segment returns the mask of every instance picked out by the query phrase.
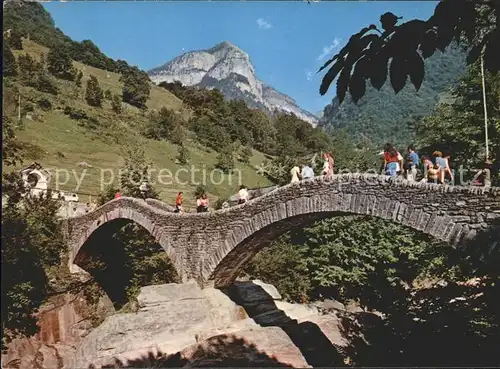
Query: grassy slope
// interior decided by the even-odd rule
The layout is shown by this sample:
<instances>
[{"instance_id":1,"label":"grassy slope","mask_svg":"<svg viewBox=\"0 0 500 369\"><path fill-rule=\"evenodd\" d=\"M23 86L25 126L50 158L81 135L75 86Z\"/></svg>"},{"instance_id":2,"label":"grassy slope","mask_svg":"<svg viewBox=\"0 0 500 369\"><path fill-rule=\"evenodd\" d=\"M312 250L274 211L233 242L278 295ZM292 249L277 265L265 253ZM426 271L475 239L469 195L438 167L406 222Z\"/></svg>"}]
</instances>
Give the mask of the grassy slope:
<instances>
[{"instance_id":1,"label":"grassy slope","mask_svg":"<svg viewBox=\"0 0 500 369\"><path fill-rule=\"evenodd\" d=\"M88 201L88 195L96 196L100 191L102 169L111 169L116 173L123 163L122 151L131 143L138 143L143 146L155 169L165 168L174 173L184 167L175 163L178 147L168 142L149 140L139 135L137 131L147 118L144 114L134 107L126 105L124 113L118 116L113 113L109 102L105 102L102 109L89 107L83 99L85 87L78 89L74 83L58 80L58 86L61 91L57 97L42 93L27 87L21 88L23 99L35 102L41 97L50 98L54 109L48 112L43 112L43 121L23 119L25 130L20 130L17 134L21 140L39 147L40 155L34 158L46 168L60 168L72 171L77 175L71 175L68 183L59 188L79 193L81 201ZM164 106L181 114L187 120L191 112L183 106L182 101L166 90L152 85L148 109L159 109ZM90 74L97 76L103 90L109 89L116 94L121 94L122 85L119 81L119 75L80 64L75 62L75 66L83 71L82 86L86 86L86 82ZM213 167L217 160L217 153L203 147L190 140L186 143L192 159L185 169L192 165L200 170ZM101 125L108 125L108 128L94 132L80 126L62 112L66 104L84 110L90 115L98 118ZM249 166L238 162L237 167L241 171L243 182L250 187L258 187L270 185L267 179L257 174L253 167L264 161L264 155L255 152ZM186 205L194 205L192 193L197 183L185 183L187 184L155 185L162 200L172 203L178 190L185 191ZM238 177L234 174L231 182L227 176L222 184L218 186L207 183L210 199L214 200L218 197L225 197L237 191ZM25 39L23 53L27 52L35 56L46 53L47 49ZM76 190L76 177L80 178L83 170L87 170L80 189ZM191 182L189 173L183 173L178 177L184 182ZM85 169L76 167L78 162L85 162L93 167ZM194 178L199 182L202 177L198 174ZM62 173L60 177L63 182L65 177Z\"/></svg>"}]
</instances>

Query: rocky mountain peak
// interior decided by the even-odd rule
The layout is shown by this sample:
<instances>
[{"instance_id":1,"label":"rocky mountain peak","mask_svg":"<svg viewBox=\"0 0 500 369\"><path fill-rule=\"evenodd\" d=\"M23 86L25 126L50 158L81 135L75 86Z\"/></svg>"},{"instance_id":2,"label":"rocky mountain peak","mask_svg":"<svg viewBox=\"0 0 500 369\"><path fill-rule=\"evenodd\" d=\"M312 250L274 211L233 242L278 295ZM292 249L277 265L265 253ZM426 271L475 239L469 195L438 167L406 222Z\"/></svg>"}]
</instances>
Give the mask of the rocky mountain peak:
<instances>
[{"instance_id":1,"label":"rocky mountain peak","mask_svg":"<svg viewBox=\"0 0 500 369\"><path fill-rule=\"evenodd\" d=\"M250 60L249 55L237 46L228 41L224 41L208 49L187 52L173 59L162 66L152 69L148 73L152 81L156 83L178 81L187 86L197 86L211 89L216 88L220 90L227 99L242 99L250 106L271 113L276 111L281 112L293 113L300 118L316 126L318 119L315 115L300 108L292 98L280 92L261 81L257 77L255 69Z\"/></svg>"}]
</instances>

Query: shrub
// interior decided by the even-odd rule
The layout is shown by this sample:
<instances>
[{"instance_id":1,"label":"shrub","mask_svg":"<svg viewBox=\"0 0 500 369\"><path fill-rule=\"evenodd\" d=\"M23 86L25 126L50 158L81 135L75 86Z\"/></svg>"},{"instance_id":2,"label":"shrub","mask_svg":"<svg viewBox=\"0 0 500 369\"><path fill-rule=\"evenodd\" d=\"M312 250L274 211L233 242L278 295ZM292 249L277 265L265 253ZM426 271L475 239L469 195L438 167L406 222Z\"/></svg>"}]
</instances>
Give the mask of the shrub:
<instances>
[{"instance_id":1,"label":"shrub","mask_svg":"<svg viewBox=\"0 0 500 369\"><path fill-rule=\"evenodd\" d=\"M45 98L42 98L38 100L38 105L42 110L47 111L51 110L52 109L52 105L51 101Z\"/></svg>"}]
</instances>

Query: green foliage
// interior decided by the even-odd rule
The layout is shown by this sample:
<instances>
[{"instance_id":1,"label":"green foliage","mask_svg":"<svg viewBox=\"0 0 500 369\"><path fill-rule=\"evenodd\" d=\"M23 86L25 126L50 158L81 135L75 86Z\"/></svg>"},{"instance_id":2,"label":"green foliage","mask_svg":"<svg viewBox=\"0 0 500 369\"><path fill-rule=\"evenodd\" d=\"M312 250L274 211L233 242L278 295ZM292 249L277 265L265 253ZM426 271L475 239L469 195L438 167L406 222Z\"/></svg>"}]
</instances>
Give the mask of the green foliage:
<instances>
[{"instance_id":1,"label":"green foliage","mask_svg":"<svg viewBox=\"0 0 500 369\"><path fill-rule=\"evenodd\" d=\"M89 241L84 247L87 257L82 263L82 267L92 275L96 281L106 292L118 310L134 299L140 287L149 285L180 282L176 271L164 250L145 229L134 223L129 223L120 227L116 231L99 233L96 239ZM105 241L107 246L104 250L100 246Z\"/></svg>"},{"instance_id":2,"label":"green foliage","mask_svg":"<svg viewBox=\"0 0 500 369\"><path fill-rule=\"evenodd\" d=\"M42 110L46 111L50 111L52 108L52 104L50 100L46 98L42 98L38 100L38 105Z\"/></svg>"},{"instance_id":3,"label":"green foliage","mask_svg":"<svg viewBox=\"0 0 500 369\"><path fill-rule=\"evenodd\" d=\"M149 184L148 189L145 195L148 198L158 198L158 194L151 184L150 171L152 164L146 157L144 149L140 146L132 145L125 151L124 158L124 167L121 172L120 183L122 193L126 196L141 198L143 195L139 188L142 183L145 182Z\"/></svg>"},{"instance_id":4,"label":"green foliage","mask_svg":"<svg viewBox=\"0 0 500 369\"><path fill-rule=\"evenodd\" d=\"M180 145L178 149L178 153L177 160L178 160L180 164L184 165L188 164L188 163L190 159L190 154L188 149L184 145Z\"/></svg>"},{"instance_id":5,"label":"green foliage","mask_svg":"<svg viewBox=\"0 0 500 369\"><path fill-rule=\"evenodd\" d=\"M119 78L124 83L122 95L123 101L129 104L137 107L141 109L146 109L146 103L149 98L151 88L149 82L149 78L147 74L143 72L138 69L134 69L123 75Z\"/></svg>"},{"instance_id":6,"label":"green foliage","mask_svg":"<svg viewBox=\"0 0 500 369\"><path fill-rule=\"evenodd\" d=\"M244 146L241 152L240 158L243 163L248 164L253 153L251 146Z\"/></svg>"},{"instance_id":7,"label":"green foliage","mask_svg":"<svg viewBox=\"0 0 500 369\"><path fill-rule=\"evenodd\" d=\"M22 147L18 141L15 136L15 127L14 123L10 118L5 115L2 115L2 162L6 165L10 166L19 164L21 160L20 152Z\"/></svg>"},{"instance_id":8,"label":"green foliage","mask_svg":"<svg viewBox=\"0 0 500 369\"><path fill-rule=\"evenodd\" d=\"M36 61L28 54L19 55L18 60L18 65L20 70L20 74L25 83L29 84L33 84L33 82L37 77L41 70L40 65L38 65Z\"/></svg>"},{"instance_id":9,"label":"green foliage","mask_svg":"<svg viewBox=\"0 0 500 369\"><path fill-rule=\"evenodd\" d=\"M120 114L122 111L122 100L119 95L113 95L112 101L111 102L112 108L115 113Z\"/></svg>"},{"instance_id":10,"label":"green foliage","mask_svg":"<svg viewBox=\"0 0 500 369\"><path fill-rule=\"evenodd\" d=\"M207 189L206 186L202 185L198 185L193 193L194 197L197 198L201 197L202 195L207 193Z\"/></svg>"},{"instance_id":11,"label":"green foliage","mask_svg":"<svg viewBox=\"0 0 500 369\"><path fill-rule=\"evenodd\" d=\"M483 105L482 84L480 68L477 62L469 68L467 73L452 91L452 102L440 104L433 115L423 118L415 123L415 127L419 140L419 145L423 147L427 154L431 154L433 149L452 150L452 159L456 167L463 164L466 169L480 168L485 159L484 109ZM500 111L499 107L500 95L500 74L494 75L486 72L485 79L488 120L489 147L491 159L495 161L500 160Z\"/></svg>"},{"instance_id":12,"label":"green foliage","mask_svg":"<svg viewBox=\"0 0 500 369\"><path fill-rule=\"evenodd\" d=\"M184 135L182 127L183 119L173 111L163 107L158 114L154 113L152 114L149 122L145 130L145 136L152 139L161 140L161 139L168 140L175 144L181 144L184 139Z\"/></svg>"},{"instance_id":13,"label":"green foliage","mask_svg":"<svg viewBox=\"0 0 500 369\"><path fill-rule=\"evenodd\" d=\"M82 83L83 73L81 70L79 70L75 77L75 82L77 87L81 87Z\"/></svg>"},{"instance_id":14,"label":"green foliage","mask_svg":"<svg viewBox=\"0 0 500 369\"><path fill-rule=\"evenodd\" d=\"M245 272L252 277L257 278L272 284L278 289L284 298L290 301L297 301L303 303L309 301L312 291L312 280L308 277L310 274L308 262L308 247L302 245L292 244L289 235L284 235L254 257L249 266L245 267Z\"/></svg>"},{"instance_id":15,"label":"green foliage","mask_svg":"<svg viewBox=\"0 0 500 369\"><path fill-rule=\"evenodd\" d=\"M220 152L217 158L216 168L220 169L221 170L225 173L229 173L234 169L235 165L233 154L230 147L227 147Z\"/></svg>"},{"instance_id":16,"label":"green foliage","mask_svg":"<svg viewBox=\"0 0 500 369\"><path fill-rule=\"evenodd\" d=\"M3 53L2 54L2 72L4 77L15 76L19 73L17 71L18 65L18 64L11 50L6 44L5 41L2 46Z\"/></svg>"},{"instance_id":17,"label":"green foliage","mask_svg":"<svg viewBox=\"0 0 500 369\"><path fill-rule=\"evenodd\" d=\"M307 295L308 299L333 298L343 301L351 299L358 300L362 305L388 312L392 295L406 288L419 278L445 276L453 278L459 275L457 269L446 263L452 251L445 245L439 244L422 235L393 223L389 223L379 219L346 216L333 218L318 222L303 230L294 232L281 238L270 248L259 254L245 270L254 277L261 278L280 287L280 291L295 301L302 299ZM287 278L287 273L293 277Z\"/></svg>"},{"instance_id":18,"label":"green foliage","mask_svg":"<svg viewBox=\"0 0 500 369\"><path fill-rule=\"evenodd\" d=\"M87 82L87 86L85 96L85 98L88 104L92 106L101 107L102 105L103 94L102 90L99 85L97 78L95 76L91 75L89 80Z\"/></svg>"},{"instance_id":19,"label":"green foliage","mask_svg":"<svg viewBox=\"0 0 500 369\"><path fill-rule=\"evenodd\" d=\"M65 245L60 228L61 224L56 216L59 206L58 202L51 199L51 194L37 198L20 196L25 193L20 176L14 172L4 176L2 187L2 193L8 196L8 203L2 210L2 287L3 293L1 314L4 331L4 338L8 339L21 334L30 336L35 333L38 329L33 315L44 301L50 291L48 270L59 265L61 252L65 251Z\"/></svg>"},{"instance_id":20,"label":"green foliage","mask_svg":"<svg viewBox=\"0 0 500 369\"><path fill-rule=\"evenodd\" d=\"M64 48L52 48L49 52L47 57L48 71L53 75L58 78L67 80L72 81L75 79L76 72L72 62L71 56L69 52Z\"/></svg>"},{"instance_id":21,"label":"green foliage","mask_svg":"<svg viewBox=\"0 0 500 369\"><path fill-rule=\"evenodd\" d=\"M13 29L17 33L51 49L63 49L68 50L72 59L91 66L119 73L126 73L134 69L122 60L114 60L104 55L92 41L86 40L79 42L74 41L63 33L60 29L56 28L52 18L42 5L36 2L23 2L21 6L17 3L6 3L3 9L3 15L4 29Z\"/></svg>"},{"instance_id":22,"label":"green foliage","mask_svg":"<svg viewBox=\"0 0 500 369\"><path fill-rule=\"evenodd\" d=\"M16 32L11 30L10 35L7 39L7 46L10 48L14 50L21 50L23 49L22 38L20 34Z\"/></svg>"},{"instance_id":23,"label":"green foliage","mask_svg":"<svg viewBox=\"0 0 500 369\"><path fill-rule=\"evenodd\" d=\"M113 200L115 195L119 190L120 189L112 185L109 185L104 188L104 190L100 192L97 198L96 202L98 206L102 206L103 205L109 201Z\"/></svg>"},{"instance_id":24,"label":"green foliage","mask_svg":"<svg viewBox=\"0 0 500 369\"><path fill-rule=\"evenodd\" d=\"M34 87L39 91L49 93L54 95L58 95L59 91L55 82L52 77L44 73L40 73L36 78Z\"/></svg>"},{"instance_id":25,"label":"green foliage","mask_svg":"<svg viewBox=\"0 0 500 369\"><path fill-rule=\"evenodd\" d=\"M451 86L455 85L464 71L465 63L465 56L462 50L455 46L451 46L445 53L438 52L425 61L425 79L417 93L413 86L407 85L396 96L387 83L378 90L371 86L367 86L365 95L355 104L351 97L347 97L341 105L336 97L324 110L324 115L320 122L321 127L334 130L343 129L353 138L354 144L362 148L380 152L382 146L387 142L393 143L397 148L401 150L414 142L416 132L411 125L415 119L429 115L439 101L447 96L447 92Z\"/></svg>"}]
</instances>

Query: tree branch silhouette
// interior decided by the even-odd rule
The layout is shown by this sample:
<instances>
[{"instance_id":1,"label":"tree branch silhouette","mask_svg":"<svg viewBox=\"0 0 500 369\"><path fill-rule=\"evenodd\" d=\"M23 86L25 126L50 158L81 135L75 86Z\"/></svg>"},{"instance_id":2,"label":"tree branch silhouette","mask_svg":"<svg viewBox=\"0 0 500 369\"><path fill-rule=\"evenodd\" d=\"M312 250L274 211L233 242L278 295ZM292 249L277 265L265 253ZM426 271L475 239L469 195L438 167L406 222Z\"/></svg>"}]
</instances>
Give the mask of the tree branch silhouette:
<instances>
[{"instance_id":1,"label":"tree branch silhouette","mask_svg":"<svg viewBox=\"0 0 500 369\"><path fill-rule=\"evenodd\" d=\"M344 47L318 70L318 73L332 65L323 78L319 91L324 96L333 82L337 77L337 99L342 103L348 90L356 104L365 93L367 80L379 91L388 78L396 94L404 88L409 77L416 90L420 88L424 78L424 60L433 55L437 49L443 53L452 42L462 43L468 50L467 64L472 64L483 54L485 69L492 73L497 73L500 68L500 56L497 52L500 48L500 35L499 24L500 0L442 0L436 7L433 15L426 21L415 19L398 25L400 18L389 11L380 17L381 31L374 23L352 36Z\"/></svg>"}]
</instances>

